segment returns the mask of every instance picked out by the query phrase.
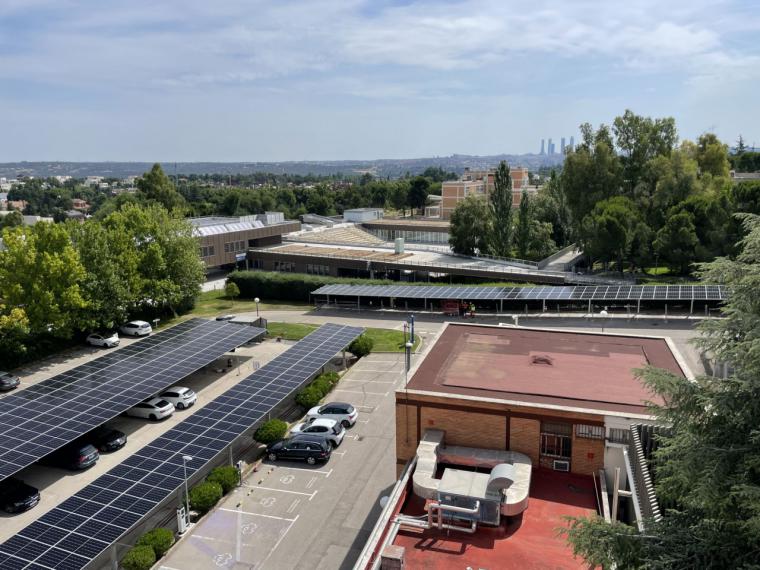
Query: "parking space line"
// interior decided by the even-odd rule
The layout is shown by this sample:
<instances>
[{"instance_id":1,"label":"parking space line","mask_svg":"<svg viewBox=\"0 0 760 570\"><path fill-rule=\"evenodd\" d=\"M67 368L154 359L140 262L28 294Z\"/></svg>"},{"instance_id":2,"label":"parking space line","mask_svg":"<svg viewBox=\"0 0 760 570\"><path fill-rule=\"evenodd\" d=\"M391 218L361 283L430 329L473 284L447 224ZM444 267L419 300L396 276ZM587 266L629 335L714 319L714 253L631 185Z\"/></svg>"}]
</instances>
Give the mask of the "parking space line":
<instances>
[{"instance_id":1,"label":"parking space line","mask_svg":"<svg viewBox=\"0 0 760 570\"><path fill-rule=\"evenodd\" d=\"M281 517L272 515L267 515L259 513L250 512L237 509L219 508L218 510L226 512L239 513L252 516L257 516L261 517L274 519L288 521L293 521L296 519L290 519L285 517Z\"/></svg>"},{"instance_id":2,"label":"parking space line","mask_svg":"<svg viewBox=\"0 0 760 570\"><path fill-rule=\"evenodd\" d=\"M268 560L276 550L284 538L295 523L298 519L300 515L296 515L296 516L290 523L286 529L281 534L279 538L266 557L261 563L259 567L263 567Z\"/></svg>"},{"instance_id":3,"label":"parking space line","mask_svg":"<svg viewBox=\"0 0 760 570\"><path fill-rule=\"evenodd\" d=\"M360 419L358 420L357 421L357 422L362 423L367 423L371 420L367 419Z\"/></svg>"},{"instance_id":4,"label":"parking space line","mask_svg":"<svg viewBox=\"0 0 760 570\"><path fill-rule=\"evenodd\" d=\"M342 388L336 388L333 392L341 392L356 393L370 395L387 396L389 392L380 393L378 392L372 392L360 390L353 390Z\"/></svg>"},{"instance_id":5,"label":"parking space line","mask_svg":"<svg viewBox=\"0 0 760 570\"><path fill-rule=\"evenodd\" d=\"M334 451L333 450L332 455L337 455L341 457L344 455L345 455L346 451L344 450L342 451Z\"/></svg>"},{"instance_id":6,"label":"parking space line","mask_svg":"<svg viewBox=\"0 0 760 570\"><path fill-rule=\"evenodd\" d=\"M300 503L301 499L296 498L291 504L287 511L285 511L289 514L292 514Z\"/></svg>"},{"instance_id":7,"label":"parking space line","mask_svg":"<svg viewBox=\"0 0 760 570\"><path fill-rule=\"evenodd\" d=\"M317 479L317 477L312 477L309 481L306 486L307 489L309 489L316 483Z\"/></svg>"},{"instance_id":8,"label":"parking space line","mask_svg":"<svg viewBox=\"0 0 760 570\"><path fill-rule=\"evenodd\" d=\"M402 370L396 370L391 368L389 369L351 369L351 372L359 372L380 373L391 373L400 374L404 372L403 368Z\"/></svg>"},{"instance_id":9,"label":"parking space line","mask_svg":"<svg viewBox=\"0 0 760 570\"><path fill-rule=\"evenodd\" d=\"M245 487L253 489L259 489L271 491L300 495L312 497L316 492L310 493L273 488L261 486L243 485Z\"/></svg>"},{"instance_id":10,"label":"parking space line","mask_svg":"<svg viewBox=\"0 0 760 570\"><path fill-rule=\"evenodd\" d=\"M398 380L385 381L379 380L354 379L350 379L346 378L341 381L341 383L346 382L352 382L356 383L361 382L377 384L394 384L398 382Z\"/></svg>"},{"instance_id":11,"label":"parking space line","mask_svg":"<svg viewBox=\"0 0 760 570\"><path fill-rule=\"evenodd\" d=\"M283 469L288 469L307 472L310 473L317 473L325 475L326 479L333 472L333 468L328 471L312 469L308 469L295 467L286 466L282 466Z\"/></svg>"}]
</instances>

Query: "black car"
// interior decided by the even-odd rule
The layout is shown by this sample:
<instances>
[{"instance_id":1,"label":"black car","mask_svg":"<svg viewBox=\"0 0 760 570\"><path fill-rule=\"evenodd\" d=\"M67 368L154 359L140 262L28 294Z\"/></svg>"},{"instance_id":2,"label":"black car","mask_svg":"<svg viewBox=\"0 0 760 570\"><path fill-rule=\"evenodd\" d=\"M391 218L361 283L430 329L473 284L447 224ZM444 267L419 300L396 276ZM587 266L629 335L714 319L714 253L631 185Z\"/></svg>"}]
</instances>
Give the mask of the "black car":
<instances>
[{"instance_id":1,"label":"black car","mask_svg":"<svg viewBox=\"0 0 760 570\"><path fill-rule=\"evenodd\" d=\"M64 468L72 470L81 470L89 468L97 462L99 458L99 452L92 444L75 441L54 452L43 459L41 462L47 465Z\"/></svg>"},{"instance_id":2,"label":"black car","mask_svg":"<svg viewBox=\"0 0 760 570\"><path fill-rule=\"evenodd\" d=\"M106 426L102 426L89 433L86 437L86 441L91 443L101 452L112 452L122 448L126 444L127 440L126 434L118 430Z\"/></svg>"},{"instance_id":3,"label":"black car","mask_svg":"<svg viewBox=\"0 0 760 570\"><path fill-rule=\"evenodd\" d=\"M19 386L20 382L20 378L7 372L0 371L0 391L7 391L12 390Z\"/></svg>"},{"instance_id":4,"label":"black car","mask_svg":"<svg viewBox=\"0 0 760 570\"><path fill-rule=\"evenodd\" d=\"M39 503L40 499L40 494L37 489L13 477L10 477L0 482L0 507L8 513L19 513L31 509Z\"/></svg>"},{"instance_id":5,"label":"black car","mask_svg":"<svg viewBox=\"0 0 760 570\"><path fill-rule=\"evenodd\" d=\"M318 462L324 462L328 460L331 454L332 448L331 444L324 437L304 434L300 434L287 439L281 440L269 445L266 452L269 460L274 461L280 459L303 460L312 465Z\"/></svg>"}]
</instances>

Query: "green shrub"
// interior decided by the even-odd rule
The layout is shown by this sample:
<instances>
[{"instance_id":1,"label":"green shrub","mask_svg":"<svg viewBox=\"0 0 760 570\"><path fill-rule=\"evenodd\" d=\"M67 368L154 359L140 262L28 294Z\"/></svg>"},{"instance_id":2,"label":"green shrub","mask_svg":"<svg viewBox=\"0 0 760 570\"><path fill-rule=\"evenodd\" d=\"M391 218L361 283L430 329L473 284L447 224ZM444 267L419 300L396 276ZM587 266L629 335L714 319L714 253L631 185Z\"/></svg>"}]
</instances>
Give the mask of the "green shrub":
<instances>
[{"instance_id":1,"label":"green shrub","mask_svg":"<svg viewBox=\"0 0 760 570\"><path fill-rule=\"evenodd\" d=\"M310 384L311 389L313 388L320 393L322 397L329 393L334 385L327 379L322 377L319 377Z\"/></svg>"},{"instance_id":2,"label":"green shrub","mask_svg":"<svg viewBox=\"0 0 760 570\"><path fill-rule=\"evenodd\" d=\"M122 559L121 562L121 566L126 570L148 570L156 563L156 555L152 547L145 545L139 545L130 549Z\"/></svg>"},{"instance_id":3,"label":"green shrub","mask_svg":"<svg viewBox=\"0 0 760 570\"><path fill-rule=\"evenodd\" d=\"M278 419L272 419L260 426L254 434L254 439L260 443L267 444L274 442L283 438L288 429L288 424L282 420Z\"/></svg>"},{"instance_id":4,"label":"green shrub","mask_svg":"<svg viewBox=\"0 0 760 570\"><path fill-rule=\"evenodd\" d=\"M221 484L206 481L197 485L190 490L190 507L202 514L208 512L221 498L223 495Z\"/></svg>"},{"instance_id":5,"label":"green shrub","mask_svg":"<svg viewBox=\"0 0 760 570\"><path fill-rule=\"evenodd\" d=\"M167 528L156 528L141 536L136 543L137 546L148 546L152 548L155 554L156 558L162 557L174 543L175 539L173 531Z\"/></svg>"},{"instance_id":6,"label":"green shrub","mask_svg":"<svg viewBox=\"0 0 760 570\"><path fill-rule=\"evenodd\" d=\"M297 403L306 409L309 409L317 405L321 400L324 395L318 388L311 385L309 385L297 394L295 400Z\"/></svg>"},{"instance_id":7,"label":"green shrub","mask_svg":"<svg viewBox=\"0 0 760 570\"><path fill-rule=\"evenodd\" d=\"M317 379L323 378L330 382L331 387L333 387L337 384L340 379L340 375L336 372L327 372L320 375Z\"/></svg>"},{"instance_id":8,"label":"green shrub","mask_svg":"<svg viewBox=\"0 0 760 570\"><path fill-rule=\"evenodd\" d=\"M374 345L374 340L365 334L362 334L351 343L348 347L348 351L358 358L364 357L370 354Z\"/></svg>"},{"instance_id":9,"label":"green shrub","mask_svg":"<svg viewBox=\"0 0 760 570\"><path fill-rule=\"evenodd\" d=\"M228 465L214 468L207 478L207 481L217 483L222 487L224 493L226 494L238 485L240 478L240 474L237 468Z\"/></svg>"}]
</instances>

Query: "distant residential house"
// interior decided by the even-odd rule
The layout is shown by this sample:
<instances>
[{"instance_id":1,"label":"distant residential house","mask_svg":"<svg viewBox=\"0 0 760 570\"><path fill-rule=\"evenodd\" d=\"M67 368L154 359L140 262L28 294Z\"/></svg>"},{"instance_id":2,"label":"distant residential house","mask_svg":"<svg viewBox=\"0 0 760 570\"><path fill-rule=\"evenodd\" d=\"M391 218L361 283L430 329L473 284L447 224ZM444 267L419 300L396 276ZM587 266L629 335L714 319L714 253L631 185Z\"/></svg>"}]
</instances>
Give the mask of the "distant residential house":
<instances>
[{"instance_id":1,"label":"distant residential house","mask_svg":"<svg viewBox=\"0 0 760 570\"><path fill-rule=\"evenodd\" d=\"M24 200L7 200L7 209L12 210L18 210L22 211L28 206L28 202Z\"/></svg>"},{"instance_id":2,"label":"distant residential house","mask_svg":"<svg viewBox=\"0 0 760 570\"><path fill-rule=\"evenodd\" d=\"M455 181L446 181L442 183L442 198L440 216L444 219L449 219L457 204L469 196L479 196L486 197L494 190L494 171L472 171L467 168L461 178ZM529 186L529 177L527 168L519 167L511 168L513 207L518 208L521 201L523 189L531 194L535 194L537 188Z\"/></svg>"},{"instance_id":3,"label":"distant residential house","mask_svg":"<svg viewBox=\"0 0 760 570\"><path fill-rule=\"evenodd\" d=\"M77 198L73 198L72 201L72 207L74 210L85 211L89 209L90 205L85 200Z\"/></svg>"},{"instance_id":4,"label":"distant residential house","mask_svg":"<svg viewBox=\"0 0 760 570\"><path fill-rule=\"evenodd\" d=\"M76 210L69 210L65 212L67 219L74 220L81 222L84 222L86 218L84 212Z\"/></svg>"},{"instance_id":5,"label":"distant residential house","mask_svg":"<svg viewBox=\"0 0 760 570\"><path fill-rule=\"evenodd\" d=\"M85 181L85 184L90 186L94 185L98 185L102 182L104 177L100 176L88 176Z\"/></svg>"}]
</instances>

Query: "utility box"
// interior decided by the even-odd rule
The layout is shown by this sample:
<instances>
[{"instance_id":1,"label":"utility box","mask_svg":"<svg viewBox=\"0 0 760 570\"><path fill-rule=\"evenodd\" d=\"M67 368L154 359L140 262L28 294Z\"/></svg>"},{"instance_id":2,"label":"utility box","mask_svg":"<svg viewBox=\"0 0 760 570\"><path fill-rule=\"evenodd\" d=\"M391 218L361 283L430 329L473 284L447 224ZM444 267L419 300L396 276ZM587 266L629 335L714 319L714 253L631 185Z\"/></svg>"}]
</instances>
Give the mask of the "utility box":
<instances>
[{"instance_id":1,"label":"utility box","mask_svg":"<svg viewBox=\"0 0 760 570\"><path fill-rule=\"evenodd\" d=\"M404 238L396 238L394 242L394 250L395 254L399 255L404 253L404 247L405 245Z\"/></svg>"},{"instance_id":2,"label":"utility box","mask_svg":"<svg viewBox=\"0 0 760 570\"><path fill-rule=\"evenodd\" d=\"M381 561L380 570L403 570L405 566L404 562L405 554L405 548L397 545L387 545L381 553Z\"/></svg>"},{"instance_id":3,"label":"utility box","mask_svg":"<svg viewBox=\"0 0 760 570\"><path fill-rule=\"evenodd\" d=\"M470 509L474 509L477 502L479 502L479 511L474 514L448 512L442 509L442 515L445 519L465 521L469 522L474 521L483 524L500 525L500 496L489 496L488 489L490 478L489 474L479 473L454 469L445 469L438 490L438 504Z\"/></svg>"}]
</instances>

